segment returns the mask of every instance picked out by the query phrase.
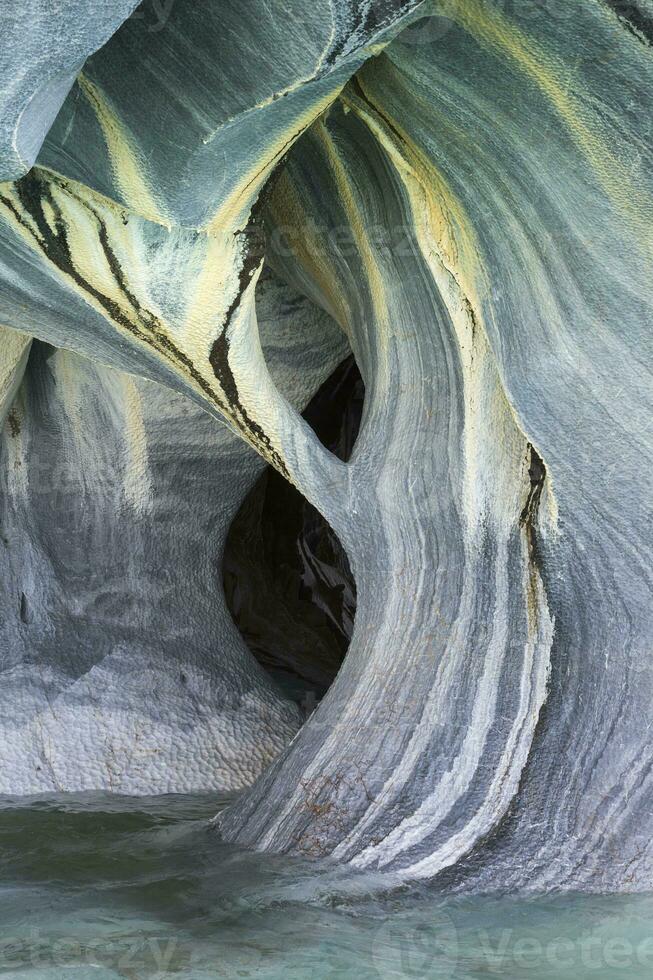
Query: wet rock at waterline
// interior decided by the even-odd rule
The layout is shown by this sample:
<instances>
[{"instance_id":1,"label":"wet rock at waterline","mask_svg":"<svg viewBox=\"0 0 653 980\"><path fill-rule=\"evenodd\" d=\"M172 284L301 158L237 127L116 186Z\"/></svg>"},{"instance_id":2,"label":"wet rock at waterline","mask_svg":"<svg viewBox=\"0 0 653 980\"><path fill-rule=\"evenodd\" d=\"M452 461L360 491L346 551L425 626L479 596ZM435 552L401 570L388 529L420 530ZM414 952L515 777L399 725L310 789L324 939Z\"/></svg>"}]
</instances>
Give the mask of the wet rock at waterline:
<instances>
[{"instance_id":1,"label":"wet rock at waterline","mask_svg":"<svg viewBox=\"0 0 653 980\"><path fill-rule=\"evenodd\" d=\"M324 856L399 879L430 878L455 888L647 889L653 886L651 705L650 400L652 217L650 104L653 64L645 5L583 0L564 13L479 0L448 5L396 0L268 3L176 1L161 29L134 15L83 66L28 173L0 186L0 272L3 564L3 724L14 740L1 769L7 792L23 793L38 784L153 792L173 787L250 787L220 817L224 837L254 847ZM326 695L307 721L247 648L227 613L219 563L230 523L261 472L265 461L315 508L344 548L355 582L357 607L349 650ZM347 461L329 450L300 413L351 349L366 391L360 431ZM38 494L39 476L54 462L73 477L67 494ZM294 635L286 662L299 656Z\"/></svg>"}]
</instances>

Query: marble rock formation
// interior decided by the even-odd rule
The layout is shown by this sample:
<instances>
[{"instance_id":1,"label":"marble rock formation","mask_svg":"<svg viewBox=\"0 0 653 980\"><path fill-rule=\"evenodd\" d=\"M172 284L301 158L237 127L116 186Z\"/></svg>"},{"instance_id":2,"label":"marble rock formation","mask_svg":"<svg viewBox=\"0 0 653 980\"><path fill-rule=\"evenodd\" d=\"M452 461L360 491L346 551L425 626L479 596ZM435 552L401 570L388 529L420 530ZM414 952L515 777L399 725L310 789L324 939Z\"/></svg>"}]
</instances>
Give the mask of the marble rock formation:
<instances>
[{"instance_id":1,"label":"marble rock formation","mask_svg":"<svg viewBox=\"0 0 653 980\"><path fill-rule=\"evenodd\" d=\"M138 792L251 785L221 817L221 834L249 846L328 857L399 880L429 878L457 888L647 889L653 886L650 465L653 161L650 119L653 13L648 1L582 0L572 5L494 0L284 0L176 0L154 26L147 2L132 14L121 2L78 39L62 14L43 27L58 62L48 70L25 48L47 90L28 120L26 153L3 149L7 183L0 185L0 404L5 421L2 452L2 790L21 794L45 788L102 787ZM347 658L324 699L306 723L251 656L228 617L217 570L229 525L264 461L290 481L327 520L347 553L358 591L356 618ZM347 462L328 451L299 414L312 394L351 348L365 384L361 430ZM50 126L60 78L124 19L109 41L86 61ZM15 70L6 64L3 89L14 106ZM60 473L66 490L38 491Z\"/></svg>"},{"instance_id":2,"label":"marble rock formation","mask_svg":"<svg viewBox=\"0 0 653 980\"><path fill-rule=\"evenodd\" d=\"M0 641L3 651L0 696L0 792L9 794L104 788L129 794L242 789L262 772L301 726L301 712L295 703L282 697L245 645L228 612L222 590L220 568L225 539L242 498L265 464L244 442L191 401L168 389L35 339L18 393L12 403L0 452L0 526L4 586L0 595ZM256 298L261 338L273 378L290 402L299 408L347 351L346 340L328 316L268 275Z\"/></svg>"}]
</instances>

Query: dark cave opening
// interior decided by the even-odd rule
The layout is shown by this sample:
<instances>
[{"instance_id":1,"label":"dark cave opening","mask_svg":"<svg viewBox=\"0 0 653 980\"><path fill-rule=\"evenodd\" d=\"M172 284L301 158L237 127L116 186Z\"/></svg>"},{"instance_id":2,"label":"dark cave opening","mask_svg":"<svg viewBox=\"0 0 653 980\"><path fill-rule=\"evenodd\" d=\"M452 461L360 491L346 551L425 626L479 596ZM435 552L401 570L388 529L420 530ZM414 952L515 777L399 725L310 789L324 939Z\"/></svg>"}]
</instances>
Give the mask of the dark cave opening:
<instances>
[{"instance_id":1,"label":"dark cave opening","mask_svg":"<svg viewBox=\"0 0 653 980\"><path fill-rule=\"evenodd\" d=\"M298 700L322 699L345 658L352 631L356 606L356 587L345 552L335 533L317 510L270 465L247 495L228 533L223 562L224 589L230 613L254 656L290 696ZM351 456L360 425L364 399L364 383L352 355L337 368L312 398L303 415L324 445L345 462Z\"/></svg>"}]
</instances>

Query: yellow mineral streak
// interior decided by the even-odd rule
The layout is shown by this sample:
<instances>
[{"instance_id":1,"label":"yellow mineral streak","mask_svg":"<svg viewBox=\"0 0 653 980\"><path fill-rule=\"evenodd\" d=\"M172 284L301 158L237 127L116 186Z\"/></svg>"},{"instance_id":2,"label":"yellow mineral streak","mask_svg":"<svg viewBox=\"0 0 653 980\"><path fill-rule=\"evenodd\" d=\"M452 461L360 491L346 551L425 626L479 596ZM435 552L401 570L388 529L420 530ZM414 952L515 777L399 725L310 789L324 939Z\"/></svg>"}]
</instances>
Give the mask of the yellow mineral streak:
<instances>
[{"instance_id":1,"label":"yellow mineral streak","mask_svg":"<svg viewBox=\"0 0 653 980\"><path fill-rule=\"evenodd\" d=\"M112 210L103 209L99 202L87 197L80 197L53 181L50 185L52 197L61 213L73 264L80 276L94 286L97 290L117 304L125 316L129 315L130 308L110 268L99 239L97 213L105 223L114 249L127 245L124 225ZM77 286L78 291L88 302L90 294ZM87 190L79 184L77 189L83 193ZM106 311L100 305L99 310L106 316Z\"/></svg>"},{"instance_id":2,"label":"yellow mineral streak","mask_svg":"<svg viewBox=\"0 0 653 980\"><path fill-rule=\"evenodd\" d=\"M299 79L279 91L274 93L270 96L263 99L239 113L222 122L202 140L203 145L208 145L214 141L222 132L227 127L231 125L235 122L244 119L269 107L277 102L282 98L286 98L306 85L316 80L316 73L309 76Z\"/></svg>"},{"instance_id":3,"label":"yellow mineral streak","mask_svg":"<svg viewBox=\"0 0 653 980\"><path fill-rule=\"evenodd\" d=\"M239 285L237 272L242 266L245 244L237 234L246 227L253 206L274 169L293 144L313 123L337 97L343 86L339 83L292 122L292 127L278 134L272 142L265 144L259 157L252 164L217 210L205 229L205 249L200 271L195 281L185 316L184 333L195 356L207 356L210 343L218 333L229 305L237 296ZM207 325L213 328L207 331Z\"/></svg>"},{"instance_id":4,"label":"yellow mineral streak","mask_svg":"<svg viewBox=\"0 0 653 980\"><path fill-rule=\"evenodd\" d=\"M238 390L240 402L250 418L264 420L264 430L271 443L272 449L283 456L284 417L280 409L283 401L271 380L260 342L254 302L256 287L263 265L261 261L245 290L241 302L235 312L228 328L229 344L229 362Z\"/></svg>"},{"instance_id":5,"label":"yellow mineral streak","mask_svg":"<svg viewBox=\"0 0 653 980\"><path fill-rule=\"evenodd\" d=\"M228 290L220 279L216 259L240 246L238 238L176 227L159 229L161 250L167 251L167 265L177 258L180 282L169 285L170 308L164 317L153 301L150 288L155 277L161 279L161 269L148 259L147 221L79 184L41 170L56 209L59 234L65 234L73 272L49 259L46 244L28 215L14 186L8 184L2 191L11 206L0 205L0 214L33 251L46 261L53 275L107 321L130 349L147 353L178 375L185 389L197 393L213 411L217 411L230 423L234 422L239 435L267 459L271 454L262 437L235 406L229 407L209 360L212 343L224 327L225 297L236 296L236 288ZM188 322L178 316L185 296L193 296L194 315ZM254 294L250 289L243 298L243 318L253 309ZM80 345L70 344L82 354L89 357L89 340L83 336ZM235 285L241 256L226 269ZM102 231L115 258L113 269L101 242ZM259 428L265 430L267 419L259 419ZM147 368L140 364L138 370L147 375ZM204 284L198 292L197 281Z\"/></svg>"},{"instance_id":6,"label":"yellow mineral streak","mask_svg":"<svg viewBox=\"0 0 653 980\"><path fill-rule=\"evenodd\" d=\"M9 426L4 430L10 434L4 441L7 456L8 478L8 488L11 493L24 493L27 489L26 456L25 443L22 432L22 420L24 416L23 389L20 387L32 340L29 335L0 326L0 434L9 415Z\"/></svg>"},{"instance_id":7,"label":"yellow mineral streak","mask_svg":"<svg viewBox=\"0 0 653 980\"><path fill-rule=\"evenodd\" d=\"M377 111L369 94L362 86L367 101L360 99L348 88L342 99L366 124L389 156L406 189L410 202L415 236L435 282L446 304L458 341L465 407L464 445L465 475L463 506L468 528L473 532L490 507L495 511L500 502L502 514L494 513L494 521L503 519L507 529L514 524L515 511L521 511L522 462L525 457L527 439L502 384L483 321L482 307L478 294L479 285L487 281L474 231L464 208L442 174L413 142L395 119ZM501 484L487 487L488 473ZM549 489L547 500L553 499Z\"/></svg>"},{"instance_id":8,"label":"yellow mineral streak","mask_svg":"<svg viewBox=\"0 0 653 980\"><path fill-rule=\"evenodd\" d=\"M350 225L365 271L375 317L374 329L377 348L380 353L387 352L388 342L392 332L392 324L386 297L387 284L374 252L368 233L364 217L357 202L348 173L335 143L322 119L316 130L316 134L323 144L345 212L349 219ZM381 357L379 363L379 372L377 379L380 389L388 382L386 358Z\"/></svg>"},{"instance_id":9,"label":"yellow mineral streak","mask_svg":"<svg viewBox=\"0 0 653 980\"><path fill-rule=\"evenodd\" d=\"M632 180L632 172L609 148L607 134L601 132L604 127L597 113L592 110L590 101L574 96L566 82L570 69L559 59L530 39L501 13L494 4L488 4L482 0L466 0L456 5L453 15L458 23L476 39L478 43L511 62L544 92L588 161L606 195L617 209L628 218L643 254L650 255L653 248L650 231L653 214L653 199Z\"/></svg>"},{"instance_id":10,"label":"yellow mineral streak","mask_svg":"<svg viewBox=\"0 0 653 980\"><path fill-rule=\"evenodd\" d=\"M208 231L235 231L243 228L249 217L253 205L259 196L260 192L276 166L293 144L337 98L343 87L343 82L332 87L320 100L313 103L300 115L294 118L291 127L278 134L273 141L264 145L263 152L250 166L237 185L220 205L212 220L208 223Z\"/></svg>"},{"instance_id":11,"label":"yellow mineral streak","mask_svg":"<svg viewBox=\"0 0 653 980\"><path fill-rule=\"evenodd\" d=\"M103 458L96 445L90 442L86 414L89 395L97 389L98 381L105 385L104 394L110 396L104 400L106 409L113 408L117 425L121 426L125 449L122 463L123 491L126 499L137 512L145 513L151 505L152 495L142 401L137 382L126 374L88 362L61 348L55 352L52 364L57 383L57 389L67 420L67 437L74 448L88 493L110 492L103 466Z\"/></svg>"},{"instance_id":12,"label":"yellow mineral streak","mask_svg":"<svg viewBox=\"0 0 653 980\"><path fill-rule=\"evenodd\" d=\"M24 333L0 326L0 420L3 416L3 406L6 400L10 397L15 385L15 375L18 366L26 354L32 340L30 336Z\"/></svg>"},{"instance_id":13,"label":"yellow mineral streak","mask_svg":"<svg viewBox=\"0 0 653 980\"><path fill-rule=\"evenodd\" d=\"M108 312L104 304L90 291L52 263L50 267L55 277L64 281L67 287L110 323L117 332L132 345L156 354L162 362L175 369L184 382L207 398L207 393L192 376L187 365L163 344L161 336L155 336L131 304L111 270L99 238L100 221L104 223L111 247L118 259L126 282L144 309L154 312L147 290L147 275L140 280L134 274L146 269L145 253L139 231L137 215L126 226L122 218L128 214L123 209L80 184L41 172L48 180L52 197L60 211L75 272L115 305L134 331ZM12 185L6 185L5 194L19 215L30 226L25 228L9 209L0 209L3 216L30 248L42 255L42 242L39 235L32 232L33 225ZM208 360L205 340L202 360L192 365L216 395L208 400L216 404L219 389ZM161 319L159 326L163 337L171 340L178 352L192 360L172 326Z\"/></svg>"},{"instance_id":14,"label":"yellow mineral streak","mask_svg":"<svg viewBox=\"0 0 653 980\"><path fill-rule=\"evenodd\" d=\"M330 260L330 253L324 247L310 222L294 184L285 171L280 177L270 203L270 211L275 224L275 230L283 236L278 243L280 247L291 249L300 266L310 271L311 278L317 285L328 307L328 311L343 330L351 338L350 324L352 316L346 291L337 287L343 285Z\"/></svg>"},{"instance_id":15,"label":"yellow mineral streak","mask_svg":"<svg viewBox=\"0 0 653 980\"><path fill-rule=\"evenodd\" d=\"M146 514L151 508L153 497L147 447L147 436L145 428L142 399L137 382L126 374L121 374L120 379L123 394L124 426L123 432L126 451L126 459L123 472L124 492L127 499L137 512Z\"/></svg>"},{"instance_id":16,"label":"yellow mineral streak","mask_svg":"<svg viewBox=\"0 0 653 980\"><path fill-rule=\"evenodd\" d=\"M211 342L220 331L229 305L238 294L239 284L238 270L242 264L242 245L232 232L227 233L217 230L202 232L196 247L197 270L192 289L187 291L188 301L181 333L194 358L207 358Z\"/></svg>"},{"instance_id":17,"label":"yellow mineral streak","mask_svg":"<svg viewBox=\"0 0 653 980\"><path fill-rule=\"evenodd\" d=\"M98 86L81 72L78 78L79 87L94 110L105 140L115 182L127 206L153 221L166 225L169 221L149 184L145 171L145 163L117 115Z\"/></svg>"},{"instance_id":18,"label":"yellow mineral streak","mask_svg":"<svg viewBox=\"0 0 653 980\"><path fill-rule=\"evenodd\" d=\"M21 385L23 370L26 363L32 341L32 337L24 333L0 325L0 433L5 425L4 447L6 456L7 490L10 495L25 495L28 489L26 441L23 433L25 413L24 389Z\"/></svg>"}]
</instances>

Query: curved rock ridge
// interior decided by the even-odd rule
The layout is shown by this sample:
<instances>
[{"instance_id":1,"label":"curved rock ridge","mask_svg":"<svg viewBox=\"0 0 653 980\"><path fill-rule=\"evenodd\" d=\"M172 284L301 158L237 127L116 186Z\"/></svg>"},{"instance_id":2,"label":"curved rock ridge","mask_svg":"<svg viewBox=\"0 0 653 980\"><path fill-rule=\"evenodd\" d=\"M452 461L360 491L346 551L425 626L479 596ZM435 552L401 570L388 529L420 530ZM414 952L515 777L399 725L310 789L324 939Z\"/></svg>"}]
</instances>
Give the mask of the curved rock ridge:
<instances>
[{"instance_id":1,"label":"curved rock ridge","mask_svg":"<svg viewBox=\"0 0 653 980\"><path fill-rule=\"evenodd\" d=\"M467 217L436 172L405 140L401 146L355 82L342 96L342 104L305 139L280 178L270 205L274 220L292 242L311 229L313 237L298 263L288 248L277 260L284 275L304 285L310 277L314 293L348 333L367 388L366 411L342 495L330 487L320 504L347 549L358 585L356 622L350 650L335 684L285 756L221 822L227 834L236 826L239 840L349 859L357 866L399 869L409 877L431 876L454 863L501 819L517 790L546 695L553 624L539 568L540 536L555 533L555 505L540 456L519 427L505 393L485 332L478 293L484 283ZM413 231L411 246L389 247L378 229ZM352 233L344 240L333 233L346 226Z\"/></svg>"},{"instance_id":2,"label":"curved rock ridge","mask_svg":"<svg viewBox=\"0 0 653 980\"><path fill-rule=\"evenodd\" d=\"M230 334L255 335L254 286L262 261L261 229L253 205L287 151L337 95L356 69L388 40L398 21L423 5L423 0L381 0L358 7L347 0L323 1L307 21L301 0L261 20L258 4L178 1L162 32L150 32L142 19L129 19L106 47L89 60L65 103L33 169L22 180L0 187L0 236L4 273L0 290L0 321L54 344L163 383L199 400L299 485L315 476L282 458L281 429L291 427L300 457L320 446L266 380L257 339L235 377ZM239 388L254 385L261 393L264 423L243 410ZM261 50L243 88L241 67L248 53ZM285 39L283 68L276 67L276 44L282 34Z\"/></svg>"},{"instance_id":3,"label":"curved rock ridge","mask_svg":"<svg viewBox=\"0 0 653 980\"><path fill-rule=\"evenodd\" d=\"M165 512L164 526L189 513L171 456L197 424L206 440L237 437L288 478L323 515L343 542L356 579L358 606L351 649L323 703L252 788L245 792L219 820L227 838L252 846L323 856L387 874L390 881L436 877L447 888L649 889L651 886L651 83L653 82L646 5L587 0L555 12L496 0L437 3L333 0L285 5L178 0L161 32L130 20L87 63L42 147L36 167L15 183L0 185L0 321L12 332L0 376L6 452L15 452L5 479L23 481L16 533L37 521L21 455L21 405L29 405L29 436L53 453L53 439L76 440L69 412L54 434L43 407L78 391L83 372L97 372L93 425L124 456L124 428L148 432L148 418L115 394L117 383L157 392L151 399L154 453L167 459L170 469L149 503ZM256 299L264 255L278 276L327 311L349 341L366 386L363 426L347 463L330 454L300 417L301 398L290 398L263 354ZM298 724L232 633L209 673L250 679L260 704L273 705L275 725L250 716L235 735L249 740L236 786L251 782ZM61 620L46 612L52 655L66 646L78 586L66 582ZM116 470L125 500L142 501L143 466ZM304 342L288 345L289 374L302 372L317 320L312 315ZM10 410L32 337L75 353L49 355L33 343L26 386ZM130 517L120 532L123 551L147 547L148 535ZM182 433L159 404L174 390L178 415L194 418ZM81 355L103 365L74 368L66 383L59 365ZM155 600L147 614L156 637L169 621ZM48 541L34 564L34 580L62 543ZM201 576L201 561L185 547L178 559ZM14 606L24 627L31 619L29 598ZM99 506L98 526L125 521ZM226 499L240 500L224 467ZM127 658L143 639L120 641ZM72 459L83 479L86 449ZM320 372L305 376L304 402ZM30 394L33 360L38 396ZM8 666L19 641L9 639Z\"/></svg>"},{"instance_id":4,"label":"curved rock ridge","mask_svg":"<svg viewBox=\"0 0 653 980\"><path fill-rule=\"evenodd\" d=\"M231 614L247 644L261 664L302 700L305 711L326 693L341 666L350 644L356 610L356 588L349 563L341 542L319 512L279 472L268 466L242 503L228 533L223 556L223 578L225 598ZM352 353L348 355L312 398L303 415L325 446L339 458L348 461L356 441L364 405L364 385Z\"/></svg>"},{"instance_id":5,"label":"curved rock ridge","mask_svg":"<svg viewBox=\"0 0 653 980\"><path fill-rule=\"evenodd\" d=\"M347 521L332 521L350 549L359 581L357 631L339 682L283 759L224 819L225 833L259 846L302 847L413 877L439 875L443 884L467 889L516 888L646 889L650 887L651 545L642 530L651 515L650 469L651 145L645 117L629 111L633 104L648 105L652 67L648 52L606 7L581 4L570 32L562 18L510 19L494 4L462 3L434 52L410 31L360 72L335 109L294 155L278 186L272 207L288 242L302 242L303 214L313 216L317 246L284 250L281 267L350 328L368 391L380 388L352 464L352 473L383 461L395 483L390 494L407 547L397 563L411 596L408 610L378 600L379 580L371 588L369 638L364 634L366 562L355 557L378 548L383 502L369 528L359 519L357 540L345 539ZM436 665L409 684L419 644L408 634L430 603L448 601L453 605ZM426 334L416 297L429 294L426 322L439 325L439 375L420 351L404 385L386 364L396 346L398 365L410 364L409 347ZM392 394L399 389L441 401L413 443ZM492 613L508 627L510 666L494 687L480 685L492 666ZM434 499L418 511L433 514L431 542L408 528L413 494L427 474ZM510 528L523 532L521 557L508 547L508 590L498 588L497 563ZM519 610L537 610L538 642L526 647L519 636ZM466 571L487 605L464 606ZM334 211L326 217L313 191L327 185ZM361 481L383 499L384 484L377 472ZM515 711L515 683L530 700L523 717ZM403 691L416 692L418 720L404 706ZM524 483L504 477L521 457ZM328 235L335 226L353 229L349 236ZM383 572L394 566L389 551L382 554ZM402 424L394 457L391 433ZM527 498L521 509L515 498L520 485ZM374 512L356 501L356 514ZM393 708L391 724L379 704ZM514 581L519 565L530 574Z\"/></svg>"},{"instance_id":6,"label":"curved rock ridge","mask_svg":"<svg viewBox=\"0 0 653 980\"><path fill-rule=\"evenodd\" d=\"M10 794L99 789L141 794L241 789L255 780L296 732L302 720L298 705L284 698L247 650L230 617L221 587L220 565L227 532L240 503L265 464L251 449L190 401L162 387L36 341L3 432L0 453L0 525L2 537L0 736L0 792ZM271 372L285 394L299 409L347 352L346 340L330 319L267 275L257 296L261 331Z\"/></svg>"},{"instance_id":7,"label":"curved rock ridge","mask_svg":"<svg viewBox=\"0 0 653 980\"><path fill-rule=\"evenodd\" d=\"M15 330L3 356L3 412L17 389L31 336L72 353L46 357L38 344L33 353L37 396L29 382L9 414L5 435L7 540L14 551L5 564L7 707L6 791L103 787L142 792L209 787L238 788L254 779L299 726L299 711L274 689L237 636L212 576L217 572L228 523L262 464L225 429L212 435L199 409L208 410L296 482L320 477L306 447L329 457L297 411L348 351L346 340L289 293L275 313L258 304L273 325L264 359L254 299L264 256L262 229L251 207L284 154L400 19L420 3L392 0L363 5L323 2L309 18L298 1L262 16L258 3L198 3L179 0L159 32L143 16L130 17L108 46L87 62L55 122L34 168L17 182L0 185L0 318ZM166 433L188 417L184 439L200 442L191 461L207 488L213 461L221 459L219 499L205 506L199 525L166 444ZM47 504L29 489L40 485L43 465L64 455L63 479L74 495L73 514L81 540L69 540L66 502L50 493ZM172 604L156 564L168 552L199 589ZM121 551L106 583L79 573L81 553ZM181 536L184 520L207 528L212 561L202 560L195 538ZM195 408L143 389L143 378L161 382L196 401ZM160 456L166 464L153 486L146 460ZM170 526L166 535L149 543L153 519ZM255 49L260 53L244 84L242 65ZM126 455L132 463L104 469L104 463ZM251 389L260 402L253 411L243 404ZM283 65L275 61L281 36L287 49ZM60 418L56 432L45 420Z\"/></svg>"},{"instance_id":8,"label":"curved rock ridge","mask_svg":"<svg viewBox=\"0 0 653 980\"><path fill-rule=\"evenodd\" d=\"M92 0L59 0L55 8L49 0L31 0L30 4L18 0L6 0L0 12L3 42L0 51L0 181L14 179L27 172L34 163L46 136L72 86L86 58L107 42L123 21L135 12L139 0L115 0L111 3L98 4Z\"/></svg>"},{"instance_id":9,"label":"curved rock ridge","mask_svg":"<svg viewBox=\"0 0 653 980\"><path fill-rule=\"evenodd\" d=\"M3 426L6 419L12 409L14 401L24 373L33 338L21 332L0 328L0 338L2 354L0 358L0 422Z\"/></svg>"}]
</instances>

